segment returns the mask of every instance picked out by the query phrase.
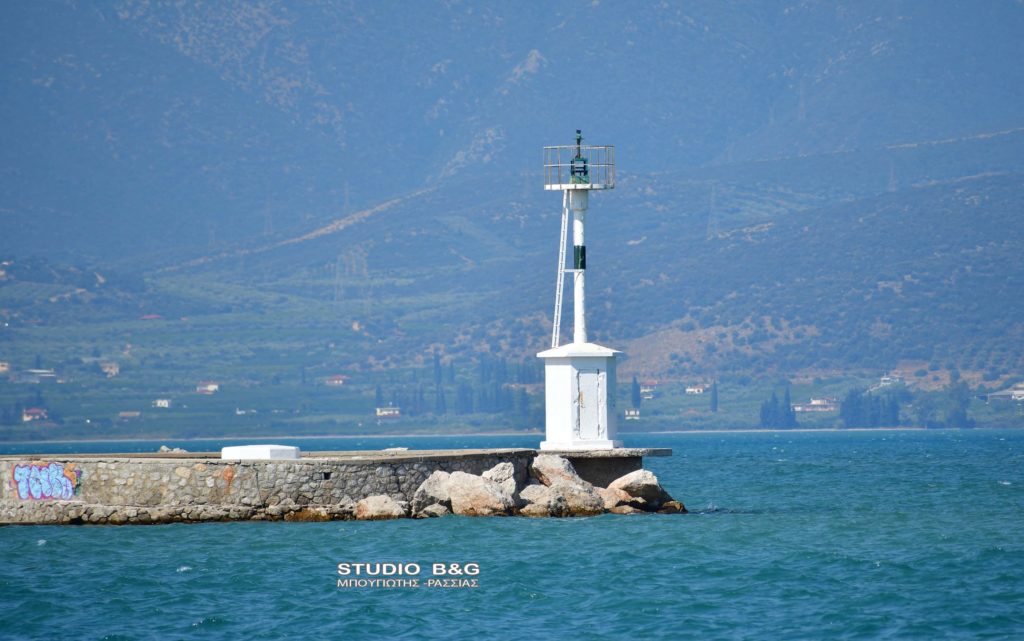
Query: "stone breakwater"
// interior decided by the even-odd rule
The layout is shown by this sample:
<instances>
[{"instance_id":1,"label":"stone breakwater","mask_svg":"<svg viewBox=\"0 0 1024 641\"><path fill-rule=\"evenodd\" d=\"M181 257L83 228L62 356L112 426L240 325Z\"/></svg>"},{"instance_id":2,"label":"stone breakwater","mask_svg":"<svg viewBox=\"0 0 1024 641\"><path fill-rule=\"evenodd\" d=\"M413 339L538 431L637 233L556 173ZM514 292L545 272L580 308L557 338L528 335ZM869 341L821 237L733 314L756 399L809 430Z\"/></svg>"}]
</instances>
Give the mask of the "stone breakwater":
<instances>
[{"instance_id":1,"label":"stone breakwater","mask_svg":"<svg viewBox=\"0 0 1024 641\"><path fill-rule=\"evenodd\" d=\"M641 468L642 455L666 455L666 451L640 450L594 453L538 454L534 449L311 453L298 460L274 461L222 460L211 455L190 454L0 457L0 524L112 524L255 520L313 521L343 519L373 520L411 517L422 518L455 514L474 516L518 515L529 516L569 516L616 512L685 512L685 508L670 497L650 472ZM581 476L573 466L575 460L586 472ZM586 478L601 479L604 488Z\"/></svg>"}]
</instances>

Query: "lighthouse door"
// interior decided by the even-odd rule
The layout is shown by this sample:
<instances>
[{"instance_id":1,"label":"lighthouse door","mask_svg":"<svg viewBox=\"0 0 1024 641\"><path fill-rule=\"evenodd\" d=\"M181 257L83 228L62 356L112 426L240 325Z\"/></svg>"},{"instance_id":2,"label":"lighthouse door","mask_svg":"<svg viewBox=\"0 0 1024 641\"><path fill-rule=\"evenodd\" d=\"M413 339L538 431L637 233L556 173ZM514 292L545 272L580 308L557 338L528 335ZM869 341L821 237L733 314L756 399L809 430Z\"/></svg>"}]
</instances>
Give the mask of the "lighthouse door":
<instances>
[{"instance_id":1,"label":"lighthouse door","mask_svg":"<svg viewBox=\"0 0 1024 641\"><path fill-rule=\"evenodd\" d=\"M604 404L605 373L597 369L577 370L577 380L578 398L577 431L578 437L585 440L598 439L604 431L601 421L601 410Z\"/></svg>"}]
</instances>

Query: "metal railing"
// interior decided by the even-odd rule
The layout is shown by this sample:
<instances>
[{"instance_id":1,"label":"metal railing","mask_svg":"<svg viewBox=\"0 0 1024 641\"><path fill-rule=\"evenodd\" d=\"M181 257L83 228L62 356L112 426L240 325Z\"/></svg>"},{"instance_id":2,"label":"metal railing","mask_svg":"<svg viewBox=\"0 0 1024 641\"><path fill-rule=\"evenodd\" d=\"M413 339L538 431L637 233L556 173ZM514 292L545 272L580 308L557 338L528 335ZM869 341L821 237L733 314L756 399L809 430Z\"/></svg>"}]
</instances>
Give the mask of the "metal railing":
<instances>
[{"instance_id":1,"label":"metal railing","mask_svg":"<svg viewBox=\"0 0 1024 641\"><path fill-rule=\"evenodd\" d=\"M567 145L544 147L544 189L613 189L615 180L614 146Z\"/></svg>"}]
</instances>

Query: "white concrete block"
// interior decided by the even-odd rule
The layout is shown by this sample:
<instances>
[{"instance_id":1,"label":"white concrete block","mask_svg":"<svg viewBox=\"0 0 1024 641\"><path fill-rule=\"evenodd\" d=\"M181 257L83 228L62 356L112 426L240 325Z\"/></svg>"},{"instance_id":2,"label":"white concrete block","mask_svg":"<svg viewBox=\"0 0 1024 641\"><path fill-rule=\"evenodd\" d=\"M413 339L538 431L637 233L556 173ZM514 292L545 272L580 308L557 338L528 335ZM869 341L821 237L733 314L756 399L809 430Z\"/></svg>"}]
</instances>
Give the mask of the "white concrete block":
<instances>
[{"instance_id":1,"label":"white concrete block","mask_svg":"<svg viewBox=\"0 0 1024 641\"><path fill-rule=\"evenodd\" d=\"M292 460L300 458L300 451L298 447L277 445L244 445L226 447L222 448L221 459L228 460Z\"/></svg>"}]
</instances>

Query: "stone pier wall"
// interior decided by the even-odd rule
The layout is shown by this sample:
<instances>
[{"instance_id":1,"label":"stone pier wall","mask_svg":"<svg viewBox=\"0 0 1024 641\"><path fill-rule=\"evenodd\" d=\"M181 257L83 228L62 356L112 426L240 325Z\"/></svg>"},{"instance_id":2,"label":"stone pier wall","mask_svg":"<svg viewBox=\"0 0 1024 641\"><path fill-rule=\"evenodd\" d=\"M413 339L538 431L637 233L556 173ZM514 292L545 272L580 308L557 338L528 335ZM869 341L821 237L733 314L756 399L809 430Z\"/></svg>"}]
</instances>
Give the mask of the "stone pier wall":
<instances>
[{"instance_id":1,"label":"stone pier wall","mask_svg":"<svg viewBox=\"0 0 1024 641\"><path fill-rule=\"evenodd\" d=\"M354 502L373 495L386 495L397 501L411 501L417 488L433 471L462 472L478 475L500 463L511 462L519 482L525 482L534 450L473 450L438 453L414 452L387 454L378 452L342 453L284 461L234 461L200 457L167 458L128 456L92 457L88 456L0 457L0 524L85 523L153 523L216 520L323 520L351 517Z\"/></svg>"}]
</instances>

